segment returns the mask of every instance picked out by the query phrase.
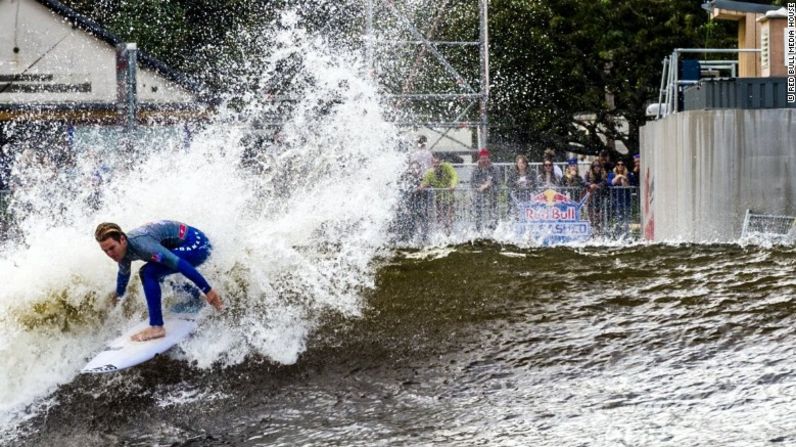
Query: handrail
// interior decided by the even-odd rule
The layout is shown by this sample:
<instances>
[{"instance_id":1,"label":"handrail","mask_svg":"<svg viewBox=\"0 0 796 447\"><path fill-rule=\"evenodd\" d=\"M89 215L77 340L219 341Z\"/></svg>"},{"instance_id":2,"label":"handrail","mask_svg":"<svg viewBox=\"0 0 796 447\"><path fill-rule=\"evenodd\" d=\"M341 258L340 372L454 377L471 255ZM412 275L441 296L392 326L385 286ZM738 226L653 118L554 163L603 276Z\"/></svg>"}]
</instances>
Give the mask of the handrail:
<instances>
[{"instance_id":1,"label":"handrail","mask_svg":"<svg viewBox=\"0 0 796 447\"><path fill-rule=\"evenodd\" d=\"M733 49L719 48L675 48L671 55L663 59L663 66L656 118L657 119L679 112L678 107L678 96L682 85L691 85L700 81L681 81L679 78L679 65L680 55L686 53L712 53L716 54L735 53L759 53L763 50L756 48ZM729 64L733 62L737 65L737 61L726 61L716 60L716 62L723 62ZM710 63L713 65L710 60L706 60L699 63Z\"/></svg>"}]
</instances>

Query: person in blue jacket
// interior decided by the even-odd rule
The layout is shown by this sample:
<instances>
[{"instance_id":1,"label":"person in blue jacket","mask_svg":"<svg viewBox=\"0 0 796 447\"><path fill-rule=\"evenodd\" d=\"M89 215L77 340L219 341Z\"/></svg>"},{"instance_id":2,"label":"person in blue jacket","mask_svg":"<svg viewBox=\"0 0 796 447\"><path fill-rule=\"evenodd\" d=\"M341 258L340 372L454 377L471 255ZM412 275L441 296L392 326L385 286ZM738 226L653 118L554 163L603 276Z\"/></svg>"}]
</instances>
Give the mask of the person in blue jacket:
<instances>
[{"instance_id":1,"label":"person in blue jacket","mask_svg":"<svg viewBox=\"0 0 796 447\"><path fill-rule=\"evenodd\" d=\"M180 222L164 220L147 224L126 233L115 223L102 223L95 229L95 238L104 252L112 259L119 264L114 302L118 302L124 296L130 278L132 261L147 261L139 272L143 286L148 308L150 327L134 335L132 339L136 341L143 341L163 337L166 333L162 317L160 281L166 276L179 272L196 285L206 296L208 303L220 311L223 307L222 299L195 268L206 260L210 254L212 247L206 236L197 229Z\"/></svg>"}]
</instances>

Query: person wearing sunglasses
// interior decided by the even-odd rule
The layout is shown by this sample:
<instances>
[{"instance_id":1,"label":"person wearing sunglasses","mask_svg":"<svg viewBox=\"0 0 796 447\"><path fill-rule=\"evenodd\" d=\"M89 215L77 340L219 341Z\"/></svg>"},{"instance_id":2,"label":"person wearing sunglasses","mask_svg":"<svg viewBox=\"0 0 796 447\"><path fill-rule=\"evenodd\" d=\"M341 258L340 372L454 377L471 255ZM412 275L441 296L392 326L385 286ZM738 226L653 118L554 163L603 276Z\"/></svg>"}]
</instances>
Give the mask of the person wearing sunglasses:
<instances>
[{"instance_id":1,"label":"person wearing sunglasses","mask_svg":"<svg viewBox=\"0 0 796 447\"><path fill-rule=\"evenodd\" d=\"M556 188L560 183L560 176L556 176L554 163L550 160L545 160L542 165L542 170L537 179L537 185L543 189L552 188Z\"/></svg>"}]
</instances>

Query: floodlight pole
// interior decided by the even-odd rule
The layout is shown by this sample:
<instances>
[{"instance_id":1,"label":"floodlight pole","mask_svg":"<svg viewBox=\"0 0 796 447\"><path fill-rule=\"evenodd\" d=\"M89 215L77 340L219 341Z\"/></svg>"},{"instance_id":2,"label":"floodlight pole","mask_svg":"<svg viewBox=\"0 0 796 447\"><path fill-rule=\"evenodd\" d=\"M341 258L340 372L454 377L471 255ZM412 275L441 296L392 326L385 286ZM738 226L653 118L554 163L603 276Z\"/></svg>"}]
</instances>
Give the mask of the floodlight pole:
<instances>
[{"instance_id":1,"label":"floodlight pole","mask_svg":"<svg viewBox=\"0 0 796 447\"><path fill-rule=\"evenodd\" d=\"M481 93L479 109L480 115L480 123L478 136L479 140L478 148L484 148L488 146L488 114L489 84L489 58L488 35L488 0L479 0L480 4L479 23L480 59L480 87Z\"/></svg>"}]
</instances>

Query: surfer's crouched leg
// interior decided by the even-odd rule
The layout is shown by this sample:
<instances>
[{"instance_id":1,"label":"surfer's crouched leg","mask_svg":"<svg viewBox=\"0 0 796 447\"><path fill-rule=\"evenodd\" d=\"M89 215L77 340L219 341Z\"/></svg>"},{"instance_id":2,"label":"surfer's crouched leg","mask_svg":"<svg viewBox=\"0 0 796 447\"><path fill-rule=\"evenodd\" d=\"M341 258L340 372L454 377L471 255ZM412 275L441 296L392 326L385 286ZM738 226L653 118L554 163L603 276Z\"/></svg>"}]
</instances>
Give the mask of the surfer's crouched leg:
<instances>
[{"instance_id":1,"label":"surfer's crouched leg","mask_svg":"<svg viewBox=\"0 0 796 447\"><path fill-rule=\"evenodd\" d=\"M160 281L163 277L176 272L169 268L163 265L150 262L146 264L140 269L139 273L143 286L148 308L149 320L150 326L164 326L161 307L161 292Z\"/></svg>"}]
</instances>

